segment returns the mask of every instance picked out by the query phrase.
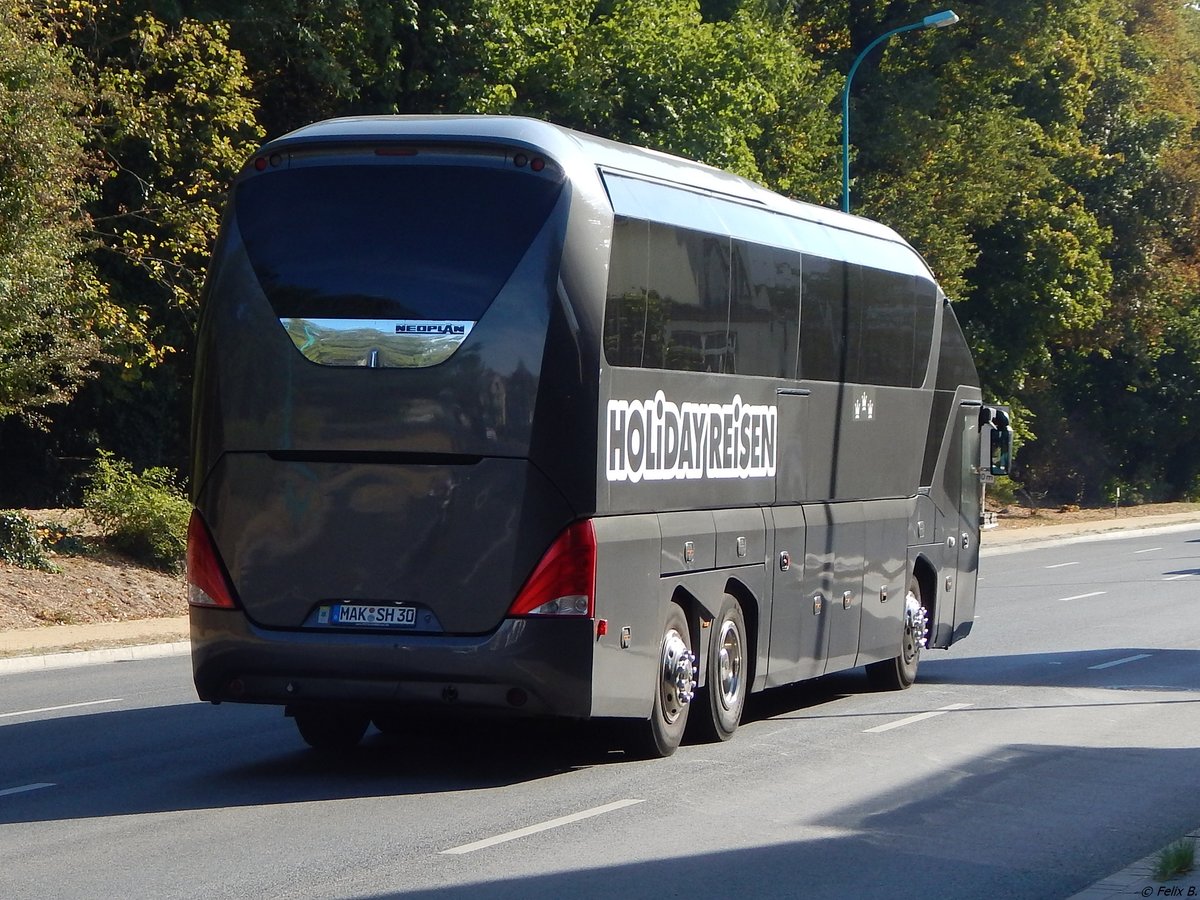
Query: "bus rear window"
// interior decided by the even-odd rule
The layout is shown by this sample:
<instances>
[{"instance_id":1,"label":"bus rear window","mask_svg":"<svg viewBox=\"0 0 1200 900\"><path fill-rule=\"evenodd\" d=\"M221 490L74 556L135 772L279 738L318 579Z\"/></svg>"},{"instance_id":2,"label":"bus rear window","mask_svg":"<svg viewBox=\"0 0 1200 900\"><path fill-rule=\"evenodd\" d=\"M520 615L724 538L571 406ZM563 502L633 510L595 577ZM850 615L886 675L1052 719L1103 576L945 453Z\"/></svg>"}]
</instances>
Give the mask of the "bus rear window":
<instances>
[{"instance_id":1,"label":"bus rear window","mask_svg":"<svg viewBox=\"0 0 1200 900\"><path fill-rule=\"evenodd\" d=\"M319 165L269 173L246 180L236 190L237 221L253 268L277 316L310 319L425 319L478 321L512 273L551 212L563 182L495 168L454 165Z\"/></svg>"}]
</instances>

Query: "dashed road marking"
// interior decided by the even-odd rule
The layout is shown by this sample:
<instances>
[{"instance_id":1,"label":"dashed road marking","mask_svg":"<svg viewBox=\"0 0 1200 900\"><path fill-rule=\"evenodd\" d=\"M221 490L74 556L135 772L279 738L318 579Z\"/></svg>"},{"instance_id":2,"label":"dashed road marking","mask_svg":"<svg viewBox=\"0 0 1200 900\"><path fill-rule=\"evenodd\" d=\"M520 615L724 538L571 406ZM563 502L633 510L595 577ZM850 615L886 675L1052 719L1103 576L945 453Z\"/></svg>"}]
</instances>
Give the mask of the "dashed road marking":
<instances>
[{"instance_id":1,"label":"dashed road marking","mask_svg":"<svg viewBox=\"0 0 1200 900\"><path fill-rule=\"evenodd\" d=\"M1059 602L1064 602L1082 599L1104 595L1106 591L1097 591L1061 598L1059 598Z\"/></svg>"},{"instance_id":2,"label":"dashed road marking","mask_svg":"<svg viewBox=\"0 0 1200 900\"><path fill-rule=\"evenodd\" d=\"M1055 564L1044 566L1045 569L1055 569L1079 565L1081 563L1077 561L1073 561L1071 562L1067 562Z\"/></svg>"},{"instance_id":3,"label":"dashed road marking","mask_svg":"<svg viewBox=\"0 0 1200 900\"><path fill-rule=\"evenodd\" d=\"M34 783L6 789L0 789L0 796L5 796L18 794L55 786L53 783Z\"/></svg>"},{"instance_id":4,"label":"dashed road marking","mask_svg":"<svg viewBox=\"0 0 1200 900\"><path fill-rule=\"evenodd\" d=\"M442 854L453 854L457 855L469 853L540 832L549 830L644 802L642 799L625 799L544 822L494 836L489 838L441 851Z\"/></svg>"},{"instance_id":5,"label":"dashed road marking","mask_svg":"<svg viewBox=\"0 0 1200 900\"><path fill-rule=\"evenodd\" d=\"M45 713L92 706L117 703L122 702L122 698L106 699L54 706L10 712L4 713L0 713L0 718L5 718Z\"/></svg>"},{"instance_id":6,"label":"dashed road marking","mask_svg":"<svg viewBox=\"0 0 1200 900\"><path fill-rule=\"evenodd\" d=\"M863 733L880 733L912 724L945 714L947 712L968 708L972 704L964 703L947 705L946 706L933 711L918 714L892 722L866 729Z\"/></svg>"},{"instance_id":7,"label":"dashed road marking","mask_svg":"<svg viewBox=\"0 0 1200 900\"><path fill-rule=\"evenodd\" d=\"M1153 654L1143 653L1088 667L1091 670L1100 670L1118 666L1150 657Z\"/></svg>"}]
</instances>

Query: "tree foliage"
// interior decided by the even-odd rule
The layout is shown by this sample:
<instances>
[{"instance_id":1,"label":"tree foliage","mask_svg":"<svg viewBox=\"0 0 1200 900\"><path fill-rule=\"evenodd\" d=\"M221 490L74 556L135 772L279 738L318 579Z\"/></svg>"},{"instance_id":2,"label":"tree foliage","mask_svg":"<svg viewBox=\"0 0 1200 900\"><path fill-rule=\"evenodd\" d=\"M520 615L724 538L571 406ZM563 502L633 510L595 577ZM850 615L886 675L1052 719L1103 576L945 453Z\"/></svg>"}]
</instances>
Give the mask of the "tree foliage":
<instances>
[{"instance_id":1,"label":"tree foliage","mask_svg":"<svg viewBox=\"0 0 1200 900\"><path fill-rule=\"evenodd\" d=\"M46 407L64 401L88 377L90 365L100 356L105 325L104 288L86 262L88 221L83 208L90 191L84 113L87 97L85 86L72 72L70 56L43 39L44 33L13 0L0 0L0 417L18 415L40 421Z\"/></svg>"},{"instance_id":2,"label":"tree foliage","mask_svg":"<svg viewBox=\"0 0 1200 900\"><path fill-rule=\"evenodd\" d=\"M254 143L323 117L348 114L470 112L527 115L703 160L805 200L833 205L840 190L840 93L851 62L877 35L933 12L927 0L612 0L533 4L509 0L136 0L0 0L0 418L50 416L49 453L89 456L102 444L145 466L183 459L190 339L197 297L227 184ZM1024 479L1032 488L1072 499L1099 499L1118 486L1150 499L1200 494L1200 236L1200 9L1176 0L972 0L953 29L906 32L876 48L858 69L851 98L853 209L892 225L922 252L957 305L989 393L1022 409Z\"/></svg>"},{"instance_id":3,"label":"tree foliage","mask_svg":"<svg viewBox=\"0 0 1200 900\"><path fill-rule=\"evenodd\" d=\"M207 259L218 228L227 184L239 167L248 146L261 137L242 54L229 48L229 26L184 19L171 27L148 13L134 17L127 35L105 47L107 56L95 60L99 70L97 105L98 148L107 171L93 213L101 245L99 260L117 297L139 326L125 362L160 361L165 353L177 351L189 342Z\"/></svg>"}]
</instances>

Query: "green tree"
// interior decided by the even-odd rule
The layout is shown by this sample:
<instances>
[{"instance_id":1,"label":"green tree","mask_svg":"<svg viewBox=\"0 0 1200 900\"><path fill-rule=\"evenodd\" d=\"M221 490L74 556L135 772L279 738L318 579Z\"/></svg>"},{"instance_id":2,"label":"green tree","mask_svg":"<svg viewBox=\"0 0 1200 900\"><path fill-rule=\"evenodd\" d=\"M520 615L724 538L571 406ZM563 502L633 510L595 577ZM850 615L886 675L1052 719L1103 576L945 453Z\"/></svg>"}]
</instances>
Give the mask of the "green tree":
<instances>
[{"instance_id":1,"label":"green tree","mask_svg":"<svg viewBox=\"0 0 1200 900\"><path fill-rule=\"evenodd\" d=\"M142 468L166 463L180 469L186 465L190 394L190 353L199 294L228 187L247 151L261 136L244 58L230 47L228 27L185 19L170 24L130 4L105 5L73 0L58 10L42 9L43 47L64 46L76 70L80 108L87 110L89 127L81 154L91 162L87 183L88 256L73 258L96 281L107 320L86 323L77 333L104 336L109 359L98 366L98 377L81 388L70 404L54 413L43 438L11 423L6 426L6 445L21 448L25 459L10 459L10 469L46 482L40 493L21 502L76 500L82 459L92 458L99 447L109 448ZM53 372L44 382L52 387L63 382Z\"/></svg>"},{"instance_id":2,"label":"green tree","mask_svg":"<svg viewBox=\"0 0 1200 900\"><path fill-rule=\"evenodd\" d=\"M476 111L530 115L623 141L688 156L765 183L777 189L812 200L831 199L836 193L836 174L825 164L837 145L837 124L827 113L837 90L835 79L823 74L807 50L805 35L758 3L725 4L723 18L706 21L696 0L628 0L547 8L508 0L489 2L483 61L461 102Z\"/></svg>"},{"instance_id":3,"label":"green tree","mask_svg":"<svg viewBox=\"0 0 1200 900\"><path fill-rule=\"evenodd\" d=\"M125 365L159 361L190 343L201 285L219 224L227 187L252 144L261 138L243 56L230 49L227 25L184 20L172 27L148 14L136 16L126 39L109 47L109 55L95 60L99 73L99 148L108 169L93 214L102 248L98 258L114 294L139 326L138 345L127 348Z\"/></svg>"},{"instance_id":4,"label":"green tree","mask_svg":"<svg viewBox=\"0 0 1200 900\"><path fill-rule=\"evenodd\" d=\"M92 365L102 354L101 336L109 324L104 291L86 260L88 220L83 208L89 195L84 110L87 101L86 86L72 74L69 56L58 49L17 0L1 0L0 5L0 418L17 415L43 423L46 407L65 402L92 373Z\"/></svg>"}]
</instances>

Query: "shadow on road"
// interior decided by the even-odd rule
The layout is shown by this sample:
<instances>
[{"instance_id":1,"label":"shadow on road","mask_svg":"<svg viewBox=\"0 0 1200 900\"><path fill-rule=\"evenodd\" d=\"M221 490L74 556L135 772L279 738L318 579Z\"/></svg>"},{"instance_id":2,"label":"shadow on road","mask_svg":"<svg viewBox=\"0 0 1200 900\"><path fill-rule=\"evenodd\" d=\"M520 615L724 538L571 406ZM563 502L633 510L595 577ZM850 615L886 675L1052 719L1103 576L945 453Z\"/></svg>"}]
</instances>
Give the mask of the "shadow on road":
<instances>
[{"instance_id":1,"label":"shadow on road","mask_svg":"<svg viewBox=\"0 0 1200 900\"><path fill-rule=\"evenodd\" d=\"M886 896L1045 898L1070 896L1194 826L1194 808L1187 798L1200 790L1200 749L1096 748L1015 744L1005 746L927 776L916 776L900 789L871 796L814 819L800 810L792 823L778 822L777 833L793 836L783 843L742 847L702 854L688 851L686 840L674 858L623 862L602 868L519 875L446 887L353 894L378 898L501 898L709 897L802 898ZM470 877L471 860L439 855L431 876L448 882ZM362 884L405 884L401 860L391 869L385 861L363 877ZM523 860L530 854L543 866L554 865L554 856L536 853L529 843L497 852ZM1153 828L1129 828L1124 823L1154 821Z\"/></svg>"},{"instance_id":2,"label":"shadow on road","mask_svg":"<svg viewBox=\"0 0 1200 900\"><path fill-rule=\"evenodd\" d=\"M53 788L0 797L0 824L375 797L395 797L488 789L543 779L578 768L625 762L625 758L602 733L586 725L536 722L455 722L415 721L409 735L387 736L371 731L361 746L349 754L329 757L306 749L291 723L272 707L192 704L8 723L0 728L1 790L33 783L54 784ZM888 706L888 718L930 710L921 685L1031 685L1165 691L1200 690L1200 652L1127 648L1069 653L939 659L934 655L922 662L920 685L905 696L912 708ZM870 691L864 674L858 670L752 696L743 719L747 729L764 720L858 717L879 720L880 712L842 711L839 700ZM1200 702L1167 696L1081 702L1073 706L1118 706ZM664 777L688 778L683 761L662 762ZM946 790L946 785L930 784L912 788L916 792ZM912 798L893 798L876 804L876 811ZM1131 656L1139 659L1114 667L1095 669ZM966 715L986 709L975 705Z\"/></svg>"}]
</instances>

